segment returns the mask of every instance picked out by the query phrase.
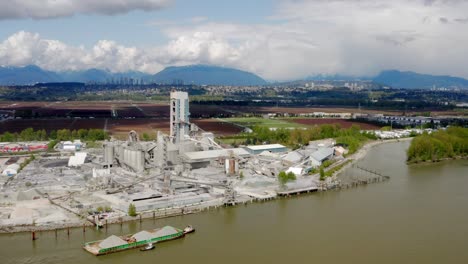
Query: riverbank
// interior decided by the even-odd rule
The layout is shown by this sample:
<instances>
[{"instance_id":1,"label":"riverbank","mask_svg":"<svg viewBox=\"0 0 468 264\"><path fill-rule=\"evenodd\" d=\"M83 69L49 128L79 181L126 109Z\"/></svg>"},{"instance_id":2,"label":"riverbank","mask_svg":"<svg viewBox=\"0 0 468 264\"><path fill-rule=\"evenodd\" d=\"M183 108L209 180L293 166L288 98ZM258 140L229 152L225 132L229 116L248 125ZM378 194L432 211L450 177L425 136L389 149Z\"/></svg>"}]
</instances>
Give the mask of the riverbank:
<instances>
[{"instance_id":1,"label":"riverbank","mask_svg":"<svg viewBox=\"0 0 468 264\"><path fill-rule=\"evenodd\" d=\"M208 210L216 209L223 205L223 199L218 199L213 201L187 206L181 207L167 208L155 211L140 213L137 217L121 216L105 220L102 221L105 226L113 224L122 225L123 223L135 221L141 221L144 219L159 219L196 213ZM66 224L51 224L40 226L31 225L23 226L12 226L0 227L0 233L34 232L43 231L65 230L72 228L83 228L83 233L88 228L93 228L94 224L89 219L82 218L83 221ZM412 138L405 138L403 139L382 140L376 141L372 141L365 144L355 153L347 157L343 161L332 166L328 169L344 164L345 165L333 173L332 177L338 175L358 161L364 158L373 147L381 144L412 140ZM250 197L250 199L243 199L239 204L261 200ZM325 191L328 188L324 188L319 190Z\"/></svg>"},{"instance_id":2,"label":"riverbank","mask_svg":"<svg viewBox=\"0 0 468 264\"><path fill-rule=\"evenodd\" d=\"M445 161L454 160L468 160L468 156L454 156L456 157L447 158L443 158L435 160L419 161L406 161L407 165L425 164L431 164Z\"/></svg>"},{"instance_id":3,"label":"riverbank","mask_svg":"<svg viewBox=\"0 0 468 264\"><path fill-rule=\"evenodd\" d=\"M339 170L335 171L331 177L336 176L337 176L344 171L352 166L357 162L365 157L371 149L379 145L389 143L402 142L406 141L410 141L414 138L409 137L411 138L392 139L386 140L380 140L368 142L363 145L358 151L354 153L349 156L347 156L344 162L349 161L350 161L343 166Z\"/></svg>"}]
</instances>

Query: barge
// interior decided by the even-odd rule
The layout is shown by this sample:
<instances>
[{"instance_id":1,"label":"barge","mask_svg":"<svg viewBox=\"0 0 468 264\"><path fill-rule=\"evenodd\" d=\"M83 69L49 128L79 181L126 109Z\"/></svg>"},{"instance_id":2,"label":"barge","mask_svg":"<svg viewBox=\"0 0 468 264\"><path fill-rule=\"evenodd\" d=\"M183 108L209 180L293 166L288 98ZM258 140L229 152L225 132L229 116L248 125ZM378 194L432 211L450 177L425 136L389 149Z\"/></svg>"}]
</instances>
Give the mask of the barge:
<instances>
[{"instance_id":1,"label":"barge","mask_svg":"<svg viewBox=\"0 0 468 264\"><path fill-rule=\"evenodd\" d=\"M161 242L175 239L183 237L186 233L181 229L175 228L170 226L166 226L161 228L150 230L143 230L135 234L131 235L123 236L119 236L113 235L103 240L89 242L84 244L84 249L90 253L97 256L102 255L113 253L130 249L142 247L147 245L151 243L157 243Z\"/></svg>"}]
</instances>

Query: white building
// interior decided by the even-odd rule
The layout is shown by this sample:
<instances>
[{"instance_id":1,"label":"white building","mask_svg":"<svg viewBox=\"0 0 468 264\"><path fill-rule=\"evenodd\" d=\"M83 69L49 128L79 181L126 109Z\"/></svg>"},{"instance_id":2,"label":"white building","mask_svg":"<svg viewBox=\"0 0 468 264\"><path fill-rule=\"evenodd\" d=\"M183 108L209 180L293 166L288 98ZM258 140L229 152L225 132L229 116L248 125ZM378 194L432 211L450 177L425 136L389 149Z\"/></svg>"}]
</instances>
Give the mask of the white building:
<instances>
[{"instance_id":1,"label":"white building","mask_svg":"<svg viewBox=\"0 0 468 264\"><path fill-rule=\"evenodd\" d=\"M274 153L282 152L286 152L288 150L287 147L284 146L280 144L269 144L265 145L250 145L244 148L252 154L259 154L265 151L268 151Z\"/></svg>"},{"instance_id":2,"label":"white building","mask_svg":"<svg viewBox=\"0 0 468 264\"><path fill-rule=\"evenodd\" d=\"M78 151L82 149L83 147L83 142L82 144L81 140L74 140L73 142L71 141L65 141L61 143L62 145L62 150L71 151Z\"/></svg>"},{"instance_id":3,"label":"white building","mask_svg":"<svg viewBox=\"0 0 468 264\"><path fill-rule=\"evenodd\" d=\"M189 118L190 114L189 109L189 104L188 93L186 92L172 91L170 95L170 102L171 106L170 115L171 122L170 123L170 135L172 139L173 143L178 143L181 141L183 141L186 135L189 135L190 129L190 125Z\"/></svg>"}]
</instances>

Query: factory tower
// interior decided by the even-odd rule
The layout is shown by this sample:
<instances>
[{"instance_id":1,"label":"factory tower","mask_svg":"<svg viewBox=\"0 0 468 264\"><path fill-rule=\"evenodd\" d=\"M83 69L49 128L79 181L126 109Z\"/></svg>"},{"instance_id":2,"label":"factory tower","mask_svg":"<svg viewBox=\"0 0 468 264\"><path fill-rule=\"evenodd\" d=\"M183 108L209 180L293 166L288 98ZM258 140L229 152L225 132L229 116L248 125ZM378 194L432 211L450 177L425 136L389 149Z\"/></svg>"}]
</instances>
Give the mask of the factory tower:
<instances>
[{"instance_id":1,"label":"factory tower","mask_svg":"<svg viewBox=\"0 0 468 264\"><path fill-rule=\"evenodd\" d=\"M189 106L188 93L186 92L172 91L170 95L170 103L171 107L170 116L170 136L173 143L178 143L184 140L185 136L188 136L190 132L190 128L189 115L190 117Z\"/></svg>"}]
</instances>

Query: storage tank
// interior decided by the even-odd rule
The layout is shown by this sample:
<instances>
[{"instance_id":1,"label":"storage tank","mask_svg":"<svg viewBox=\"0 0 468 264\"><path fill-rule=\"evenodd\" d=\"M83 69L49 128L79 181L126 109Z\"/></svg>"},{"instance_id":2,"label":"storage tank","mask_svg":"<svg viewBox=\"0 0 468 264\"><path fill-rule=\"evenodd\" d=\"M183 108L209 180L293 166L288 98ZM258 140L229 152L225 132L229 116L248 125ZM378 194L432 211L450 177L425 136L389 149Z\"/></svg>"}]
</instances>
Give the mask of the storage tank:
<instances>
[{"instance_id":1,"label":"storage tank","mask_svg":"<svg viewBox=\"0 0 468 264\"><path fill-rule=\"evenodd\" d=\"M225 160L225 171L227 175L236 175L239 171L239 165L238 161L234 158L228 158L226 159Z\"/></svg>"},{"instance_id":2,"label":"storage tank","mask_svg":"<svg viewBox=\"0 0 468 264\"><path fill-rule=\"evenodd\" d=\"M104 147L104 163L107 164L113 164L114 156L114 146L111 144L105 144Z\"/></svg>"}]
</instances>

